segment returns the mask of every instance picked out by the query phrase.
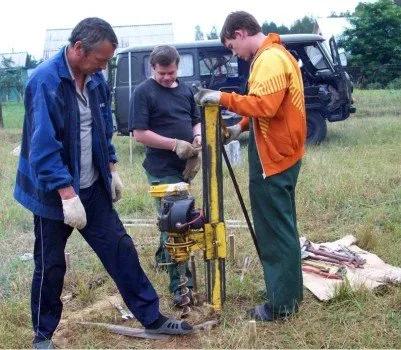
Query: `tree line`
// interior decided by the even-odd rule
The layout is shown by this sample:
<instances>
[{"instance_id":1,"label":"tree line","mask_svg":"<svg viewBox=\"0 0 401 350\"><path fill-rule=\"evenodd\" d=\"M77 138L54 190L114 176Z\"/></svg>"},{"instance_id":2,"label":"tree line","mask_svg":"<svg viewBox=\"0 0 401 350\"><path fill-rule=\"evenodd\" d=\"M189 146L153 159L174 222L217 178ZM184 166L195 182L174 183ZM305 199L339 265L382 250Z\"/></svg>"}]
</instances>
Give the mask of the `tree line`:
<instances>
[{"instance_id":1,"label":"tree line","mask_svg":"<svg viewBox=\"0 0 401 350\"><path fill-rule=\"evenodd\" d=\"M277 25L276 23L272 22L265 21L262 25L262 32L265 34L272 32L280 34L287 34L310 33L312 32L315 21L313 17L305 16L301 19L297 20L289 27L282 25ZM210 32L204 33L199 25L195 25L195 40L206 40L219 39L219 34L217 30L216 26L213 26Z\"/></svg>"}]
</instances>

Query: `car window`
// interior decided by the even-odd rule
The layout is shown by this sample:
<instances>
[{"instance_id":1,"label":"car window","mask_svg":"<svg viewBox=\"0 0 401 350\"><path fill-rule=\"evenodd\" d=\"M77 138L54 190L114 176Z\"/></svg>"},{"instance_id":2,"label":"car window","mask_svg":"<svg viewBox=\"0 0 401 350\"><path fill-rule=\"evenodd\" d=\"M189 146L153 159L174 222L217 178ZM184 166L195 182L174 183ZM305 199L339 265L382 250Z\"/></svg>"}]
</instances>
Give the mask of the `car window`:
<instances>
[{"instance_id":1,"label":"car window","mask_svg":"<svg viewBox=\"0 0 401 350\"><path fill-rule=\"evenodd\" d=\"M181 54L180 57L180 61L177 74L178 77L190 77L194 75L194 64L193 55L191 54ZM150 55L148 55L144 57L144 70L146 78L148 78L152 75L151 69L150 62L149 64Z\"/></svg>"},{"instance_id":2,"label":"car window","mask_svg":"<svg viewBox=\"0 0 401 350\"><path fill-rule=\"evenodd\" d=\"M201 77L208 77L212 76L217 77L238 77L238 64L237 57L228 54L224 55L219 55L218 53L214 53L202 52L200 55L200 59L199 64Z\"/></svg>"},{"instance_id":3,"label":"car window","mask_svg":"<svg viewBox=\"0 0 401 350\"><path fill-rule=\"evenodd\" d=\"M121 84L125 84L129 83L129 66L128 64L129 60L127 56L123 56L125 57L120 57L118 63L118 67L116 77L116 82L120 83ZM140 79L135 72L138 63L138 59L134 56L131 56L131 83L133 84L137 83L141 80Z\"/></svg>"},{"instance_id":4,"label":"car window","mask_svg":"<svg viewBox=\"0 0 401 350\"><path fill-rule=\"evenodd\" d=\"M319 47L315 44L316 45L306 46L305 49L310 61L317 70L328 69L330 68L327 61Z\"/></svg>"}]
</instances>

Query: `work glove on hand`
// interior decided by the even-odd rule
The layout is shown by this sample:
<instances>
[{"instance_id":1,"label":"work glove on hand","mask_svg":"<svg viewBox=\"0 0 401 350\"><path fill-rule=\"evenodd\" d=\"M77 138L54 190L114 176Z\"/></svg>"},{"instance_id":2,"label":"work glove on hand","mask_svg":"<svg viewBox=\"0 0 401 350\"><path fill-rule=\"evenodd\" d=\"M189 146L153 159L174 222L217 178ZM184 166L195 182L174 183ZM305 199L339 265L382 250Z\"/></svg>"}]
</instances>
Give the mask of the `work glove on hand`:
<instances>
[{"instance_id":1,"label":"work glove on hand","mask_svg":"<svg viewBox=\"0 0 401 350\"><path fill-rule=\"evenodd\" d=\"M234 140L238 139L238 138L242 132L241 126L239 124L235 124L237 125L231 126L226 128L229 135L224 141L224 144L227 144Z\"/></svg>"},{"instance_id":2,"label":"work glove on hand","mask_svg":"<svg viewBox=\"0 0 401 350\"><path fill-rule=\"evenodd\" d=\"M200 88L196 94L194 96L196 102L201 105L210 104L219 104L221 93L222 92L208 89L204 89Z\"/></svg>"},{"instance_id":3,"label":"work glove on hand","mask_svg":"<svg viewBox=\"0 0 401 350\"><path fill-rule=\"evenodd\" d=\"M201 154L199 152L197 156L192 157L187 160L186 166L183 172L183 176L184 180L189 181L193 180L196 175L200 169L202 162Z\"/></svg>"},{"instance_id":4,"label":"work glove on hand","mask_svg":"<svg viewBox=\"0 0 401 350\"><path fill-rule=\"evenodd\" d=\"M64 217L64 222L65 224L78 229L82 229L86 226L87 222L86 213L81 201L79 197L76 196L70 199L62 200L62 204Z\"/></svg>"},{"instance_id":5,"label":"work glove on hand","mask_svg":"<svg viewBox=\"0 0 401 350\"><path fill-rule=\"evenodd\" d=\"M123 186L122 182L116 170L111 172L112 178L111 188L112 198L113 202L116 202L122 198L122 194Z\"/></svg>"},{"instance_id":6,"label":"work glove on hand","mask_svg":"<svg viewBox=\"0 0 401 350\"><path fill-rule=\"evenodd\" d=\"M175 145L172 151L176 153L179 158L185 160L192 157L196 156L198 154L198 150L195 149L189 142L182 140L175 139Z\"/></svg>"}]
</instances>

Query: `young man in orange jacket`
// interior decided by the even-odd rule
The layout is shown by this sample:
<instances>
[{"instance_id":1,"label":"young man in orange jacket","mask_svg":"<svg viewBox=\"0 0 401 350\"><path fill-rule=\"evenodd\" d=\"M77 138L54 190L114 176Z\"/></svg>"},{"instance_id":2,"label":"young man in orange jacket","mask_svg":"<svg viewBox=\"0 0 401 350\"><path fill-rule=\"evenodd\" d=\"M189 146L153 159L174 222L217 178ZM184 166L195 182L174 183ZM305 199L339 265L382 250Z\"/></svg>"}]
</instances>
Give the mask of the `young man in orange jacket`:
<instances>
[{"instance_id":1,"label":"young man in orange jacket","mask_svg":"<svg viewBox=\"0 0 401 350\"><path fill-rule=\"evenodd\" d=\"M261 27L253 16L246 12L238 11L230 14L226 19L220 35L222 43L240 58L252 61L250 75L248 81L248 94L244 96L232 93L201 89L196 96L197 102L201 104L218 103L243 117L240 123L229 128L230 141L237 138L242 131L250 130L248 155L249 159L249 191L253 218L266 284L268 301L264 305L259 305L248 311L249 316L257 320L268 321L283 318L298 311L298 306L303 297L300 247L296 221L295 196L295 189L301 164L301 159L305 152L304 144L306 139L306 115L301 72L295 59L281 44L279 35L273 33L266 36L261 32Z\"/></svg>"}]
</instances>

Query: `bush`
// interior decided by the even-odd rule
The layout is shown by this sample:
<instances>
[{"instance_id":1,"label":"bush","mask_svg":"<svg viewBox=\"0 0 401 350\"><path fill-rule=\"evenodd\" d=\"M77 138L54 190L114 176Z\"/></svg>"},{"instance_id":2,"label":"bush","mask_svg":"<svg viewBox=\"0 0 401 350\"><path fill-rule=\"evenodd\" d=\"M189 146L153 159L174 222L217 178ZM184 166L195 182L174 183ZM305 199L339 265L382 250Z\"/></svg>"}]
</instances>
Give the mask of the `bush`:
<instances>
[{"instance_id":1,"label":"bush","mask_svg":"<svg viewBox=\"0 0 401 350\"><path fill-rule=\"evenodd\" d=\"M386 88L389 89L401 89L401 77L399 77L393 80L388 84Z\"/></svg>"},{"instance_id":2,"label":"bush","mask_svg":"<svg viewBox=\"0 0 401 350\"><path fill-rule=\"evenodd\" d=\"M378 82L374 82L367 84L366 87L367 90L378 90L383 88L382 84Z\"/></svg>"}]
</instances>

